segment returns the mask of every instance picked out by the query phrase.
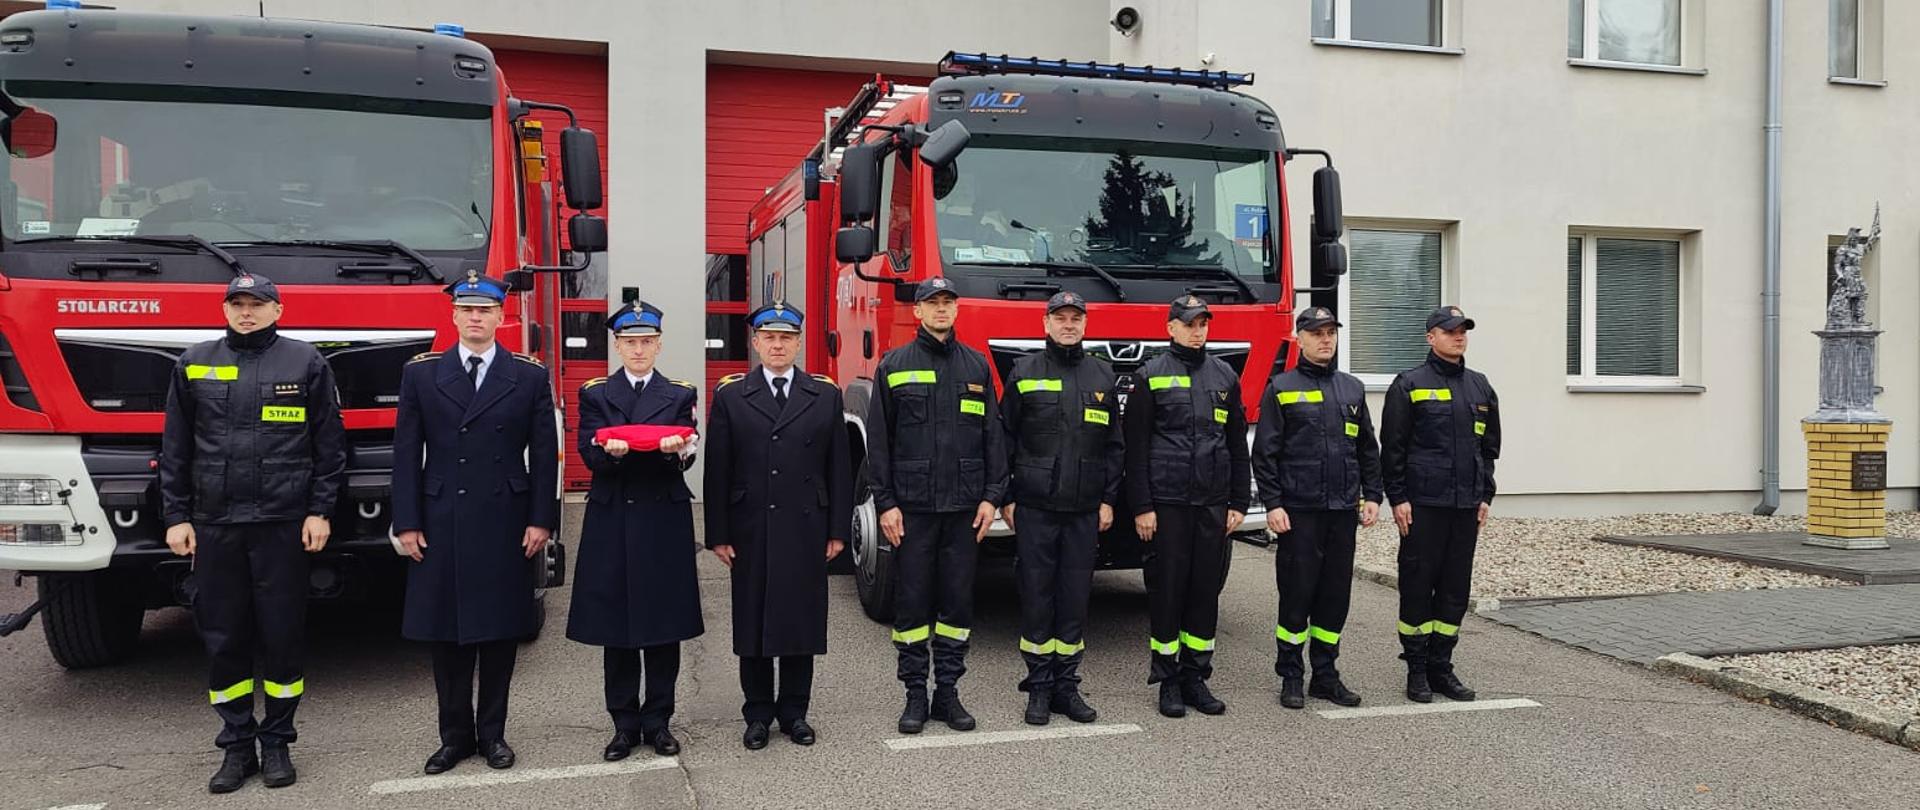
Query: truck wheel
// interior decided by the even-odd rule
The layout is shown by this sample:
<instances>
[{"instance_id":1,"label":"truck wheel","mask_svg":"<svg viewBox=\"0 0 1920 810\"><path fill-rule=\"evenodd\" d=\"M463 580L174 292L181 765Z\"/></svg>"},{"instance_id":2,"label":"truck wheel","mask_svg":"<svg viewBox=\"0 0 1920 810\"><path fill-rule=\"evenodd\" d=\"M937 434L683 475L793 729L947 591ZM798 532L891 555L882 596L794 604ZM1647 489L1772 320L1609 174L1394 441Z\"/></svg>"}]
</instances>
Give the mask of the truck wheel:
<instances>
[{"instance_id":1,"label":"truck wheel","mask_svg":"<svg viewBox=\"0 0 1920 810\"><path fill-rule=\"evenodd\" d=\"M877 513L870 493L861 492L862 501L855 506L850 549L855 569L856 587L863 610L873 620L890 624L894 615L894 597L895 583L892 570L893 559L891 546L884 542L878 527ZM864 463L857 480L865 480Z\"/></svg>"},{"instance_id":2,"label":"truck wheel","mask_svg":"<svg viewBox=\"0 0 1920 810\"><path fill-rule=\"evenodd\" d=\"M143 605L129 597L127 588L117 586L106 571L75 574L43 575L37 577L38 596L48 602L40 617L49 650L57 663L69 670L111 665L126 659L136 648L145 611Z\"/></svg>"}]
</instances>

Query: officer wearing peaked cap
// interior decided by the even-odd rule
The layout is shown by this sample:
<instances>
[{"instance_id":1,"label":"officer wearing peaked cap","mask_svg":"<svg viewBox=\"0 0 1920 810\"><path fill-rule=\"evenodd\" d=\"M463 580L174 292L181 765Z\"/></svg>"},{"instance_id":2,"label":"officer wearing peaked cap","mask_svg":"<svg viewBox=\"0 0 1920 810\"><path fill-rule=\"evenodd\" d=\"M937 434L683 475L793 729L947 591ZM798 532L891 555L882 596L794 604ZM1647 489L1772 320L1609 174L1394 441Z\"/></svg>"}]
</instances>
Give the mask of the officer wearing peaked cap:
<instances>
[{"instance_id":1,"label":"officer wearing peaked cap","mask_svg":"<svg viewBox=\"0 0 1920 810\"><path fill-rule=\"evenodd\" d=\"M746 749L757 750L767 745L770 725L776 720L795 744L812 745L817 735L807 719L815 655L826 653L827 563L841 551L851 529L853 474L841 391L829 378L805 373L797 367L803 317L797 309L776 302L748 315L759 363L746 374L723 378L712 396L706 445L706 545L731 568L733 645L740 662Z\"/></svg>"},{"instance_id":2,"label":"officer wearing peaked cap","mask_svg":"<svg viewBox=\"0 0 1920 810\"><path fill-rule=\"evenodd\" d=\"M473 273L448 286L459 343L441 353L416 356L403 370L394 440L392 529L403 553L410 558L402 635L430 644L439 708L440 747L428 760L424 771L439 774L478 752L492 768L511 768L516 756L503 738L516 646L539 626L532 559L558 528L558 437L548 371L536 359L504 350L495 339L508 289L502 282Z\"/></svg>"},{"instance_id":3,"label":"officer wearing peaked cap","mask_svg":"<svg viewBox=\"0 0 1920 810\"><path fill-rule=\"evenodd\" d=\"M211 793L232 792L257 770L270 788L290 785L297 777L287 748L297 737L293 719L304 691L304 634L310 554L325 547L346 466L345 437L331 368L313 345L279 335L276 323L283 311L277 286L263 276L241 275L228 282L223 308L229 326L224 337L187 348L170 377L158 471L167 544L175 554L194 556L192 608L209 657L209 698L224 727L214 742L225 751L223 763L208 785ZM257 724L254 713L256 682L264 700L264 716Z\"/></svg>"},{"instance_id":4,"label":"officer wearing peaked cap","mask_svg":"<svg viewBox=\"0 0 1920 810\"><path fill-rule=\"evenodd\" d=\"M624 305L606 320L621 367L609 376L590 380L580 389L577 452L592 473L566 635L574 641L602 647L606 705L615 733L603 753L606 761L624 760L635 746L650 745L662 757L679 753L680 745L667 727L674 710L675 683L680 665L680 643L704 633L698 593L691 495L683 474L693 463L693 443L676 435L662 440L658 449L641 451L616 438L599 444L594 436L602 428L629 425L671 425L696 428L697 390L689 384L669 378L654 366L661 348L663 319L660 309L644 302Z\"/></svg>"}]
</instances>

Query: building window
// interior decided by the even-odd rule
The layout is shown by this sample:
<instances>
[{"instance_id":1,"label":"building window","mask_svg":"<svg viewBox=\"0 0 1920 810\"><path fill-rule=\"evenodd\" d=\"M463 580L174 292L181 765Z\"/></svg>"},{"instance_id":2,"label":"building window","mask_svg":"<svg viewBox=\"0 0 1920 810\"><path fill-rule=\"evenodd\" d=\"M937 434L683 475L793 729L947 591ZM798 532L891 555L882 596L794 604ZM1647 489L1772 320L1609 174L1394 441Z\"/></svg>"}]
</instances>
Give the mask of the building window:
<instances>
[{"instance_id":1,"label":"building window","mask_svg":"<svg viewBox=\"0 0 1920 810\"><path fill-rule=\"evenodd\" d=\"M1314 39L1339 42L1383 43L1428 48L1440 48L1446 45L1448 22L1446 0L1313 0L1311 34Z\"/></svg>"},{"instance_id":2,"label":"building window","mask_svg":"<svg viewBox=\"0 0 1920 810\"><path fill-rule=\"evenodd\" d=\"M1683 241L1677 238L1575 233L1568 240L1567 370L1570 377L1590 382L1624 382L1642 384L1679 384L1682 371Z\"/></svg>"},{"instance_id":3,"label":"building window","mask_svg":"<svg viewBox=\"0 0 1920 810\"><path fill-rule=\"evenodd\" d=\"M1829 0L1829 56L1828 77L1839 83L1884 84L1883 61L1881 40L1883 0Z\"/></svg>"},{"instance_id":4,"label":"building window","mask_svg":"<svg viewBox=\"0 0 1920 810\"><path fill-rule=\"evenodd\" d=\"M1340 348L1346 369L1371 384L1387 384L1395 374L1423 363L1427 353L1424 337L1426 317L1442 303L1443 261L1443 232L1439 229L1401 227L1395 229L1355 227L1349 230L1350 269L1345 283L1341 285L1342 343Z\"/></svg>"},{"instance_id":5,"label":"building window","mask_svg":"<svg viewBox=\"0 0 1920 810\"><path fill-rule=\"evenodd\" d=\"M1698 0L1569 0L1568 57L1578 61L1676 68L1692 65L1699 50Z\"/></svg>"}]
</instances>

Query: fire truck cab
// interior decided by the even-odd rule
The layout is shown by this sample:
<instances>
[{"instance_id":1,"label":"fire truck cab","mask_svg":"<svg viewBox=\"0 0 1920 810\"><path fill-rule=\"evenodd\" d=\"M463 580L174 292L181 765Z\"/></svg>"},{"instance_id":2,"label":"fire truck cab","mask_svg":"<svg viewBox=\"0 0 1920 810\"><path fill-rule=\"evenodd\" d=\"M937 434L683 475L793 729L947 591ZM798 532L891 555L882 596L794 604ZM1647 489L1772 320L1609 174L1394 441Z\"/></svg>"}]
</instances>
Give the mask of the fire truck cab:
<instances>
[{"instance_id":1,"label":"fire truck cab","mask_svg":"<svg viewBox=\"0 0 1920 810\"><path fill-rule=\"evenodd\" d=\"M1315 172L1312 284L1296 291L1288 230L1285 164L1294 156L1325 152L1287 149L1278 117L1264 102L1232 90L1253 78L1236 73L1012 58L955 52L940 60L939 77L923 88L876 78L845 109L829 111L827 132L813 152L754 208L749 217L750 297L757 302L800 301L811 316L805 363L834 377L844 389L856 466L864 452L865 413L880 356L915 337L912 288L930 275L945 275L960 297L959 338L988 356L1002 385L1016 359L1044 348L1044 301L1057 291L1073 290L1090 302L1087 349L1119 372L1122 408L1138 368L1169 346L1165 312L1171 299L1190 295L1206 300L1215 315L1208 350L1239 372L1250 424L1268 377L1292 361L1291 325L1296 292L1314 291L1316 303L1329 302L1345 267L1338 177L1329 163ZM871 500L860 494L850 546L862 602L871 617L885 620L892 611L891 548L880 540ZM1103 568L1139 567L1142 549L1124 502L1099 548ZM1263 534L1263 512L1256 501L1243 531ZM988 548L1011 554L1004 539Z\"/></svg>"},{"instance_id":2,"label":"fire truck cab","mask_svg":"<svg viewBox=\"0 0 1920 810\"><path fill-rule=\"evenodd\" d=\"M314 559L310 591L315 598L397 596L403 567L389 539L388 506L393 431L402 367L415 354L446 349L457 340L442 285L474 273L506 278L512 288L500 336L504 347L556 363L559 277L558 228L535 109L565 108L513 99L490 51L450 24L427 32L292 20L82 10L64 0L0 20L0 137L7 149L0 189L0 567L36 578L39 600L23 613L0 616L0 635L20 629L40 610L51 654L67 668L121 661L135 648L144 610L187 603L191 563L165 547L155 473L168 380L182 349L224 334L220 303L228 280L245 271L271 278L284 294L283 335L315 343L335 372L349 443L346 479L328 548ZM571 126L561 136L566 201L578 210L600 205L599 157L593 133ZM575 255L605 249L605 221L579 214L567 225Z\"/></svg>"}]
</instances>

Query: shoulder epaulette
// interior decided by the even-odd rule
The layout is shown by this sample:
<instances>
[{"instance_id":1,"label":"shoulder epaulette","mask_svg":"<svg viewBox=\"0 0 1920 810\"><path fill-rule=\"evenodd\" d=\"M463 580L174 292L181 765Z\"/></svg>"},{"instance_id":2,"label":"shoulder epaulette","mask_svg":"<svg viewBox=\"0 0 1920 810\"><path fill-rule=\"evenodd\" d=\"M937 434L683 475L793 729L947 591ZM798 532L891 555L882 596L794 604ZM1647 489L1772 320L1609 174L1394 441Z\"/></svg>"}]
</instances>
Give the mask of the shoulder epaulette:
<instances>
[{"instance_id":1,"label":"shoulder epaulette","mask_svg":"<svg viewBox=\"0 0 1920 810\"><path fill-rule=\"evenodd\" d=\"M436 352L422 352L412 357L408 362L409 364L427 361L439 356Z\"/></svg>"},{"instance_id":2,"label":"shoulder epaulette","mask_svg":"<svg viewBox=\"0 0 1920 810\"><path fill-rule=\"evenodd\" d=\"M582 390L584 390L606 383L608 378L603 376L591 379L585 382L582 387Z\"/></svg>"},{"instance_id":3,"label":"shoulder epaulette","mask_svg":"<svg viewBox=\"0 0 1920 810\"><path fill-rule=\"evenodd\" d=\"M836 384L833 378L824 374L814 373L810 375L815 379L833 386Z\"/></svg>"},{"instance_id":4,"label":"shoulder epaulette","mask_svg":"<svg viewBox=\"0 0 1920 810\"><path fill-rule=\"evenodd\" d=\"M674 385L697 391L697 387L691 383L686 381L675 379L677 380L669 380Z\"/></svg>"},{"instance_id":5,"label":"shoulder epaulette","mask_svg":"<svg viewBox=\"0 0 1920 810\"><path fill-rule=\"evenodd\" d=\"M542 368L545 368L544 363L534 356L521 353L515 352L511 354L516 358Z\"/></svg>"},{"instance_id":6,"label":"shoulder epaulette","mask_svg":"<svg viewBox=\"0 0 1920 810\"><path fill-rule=\"evenodd\" d=\"M745 374L739 373L725 375L716 383L715 390L717 390L745 378Z\"/></svg>"}]
</instances>

